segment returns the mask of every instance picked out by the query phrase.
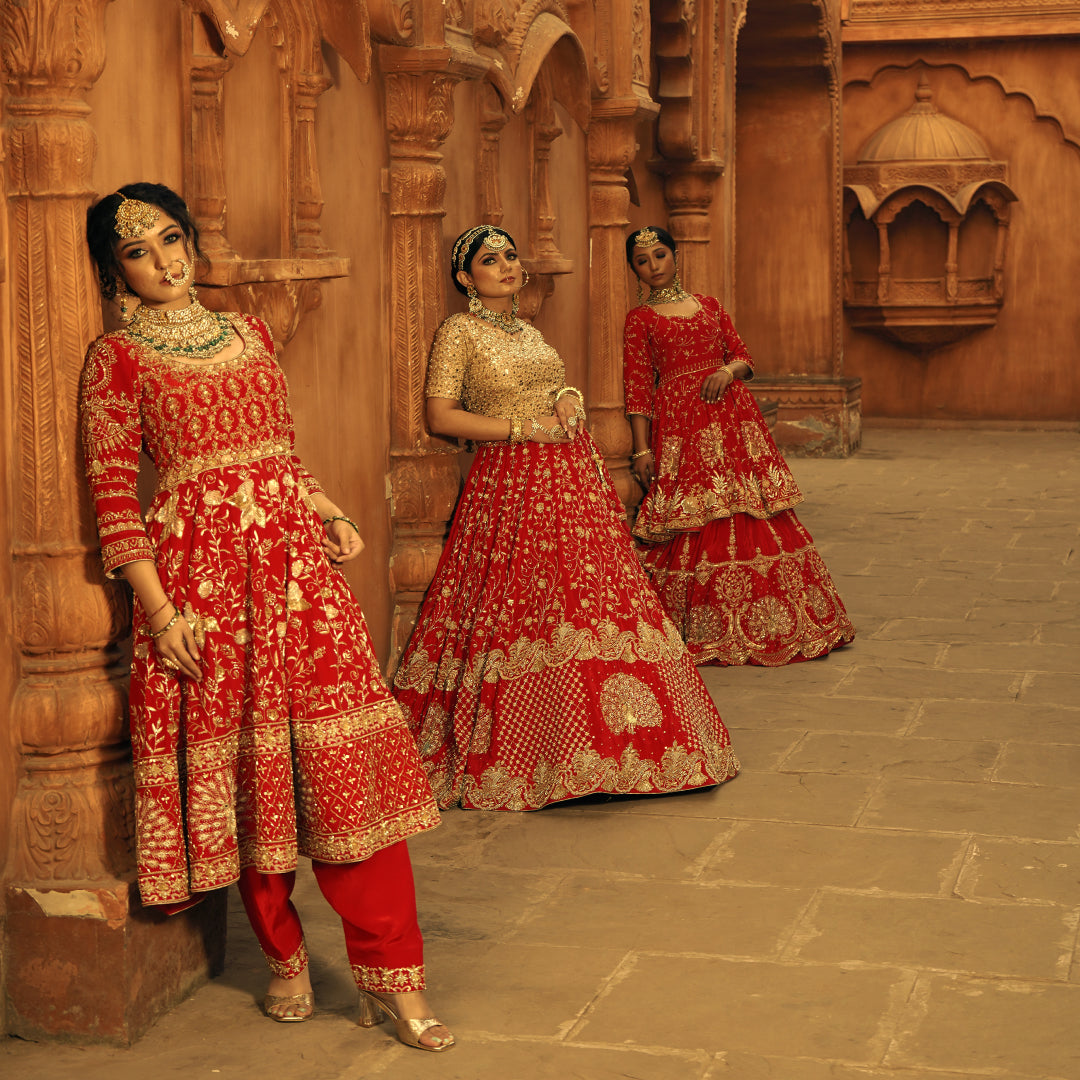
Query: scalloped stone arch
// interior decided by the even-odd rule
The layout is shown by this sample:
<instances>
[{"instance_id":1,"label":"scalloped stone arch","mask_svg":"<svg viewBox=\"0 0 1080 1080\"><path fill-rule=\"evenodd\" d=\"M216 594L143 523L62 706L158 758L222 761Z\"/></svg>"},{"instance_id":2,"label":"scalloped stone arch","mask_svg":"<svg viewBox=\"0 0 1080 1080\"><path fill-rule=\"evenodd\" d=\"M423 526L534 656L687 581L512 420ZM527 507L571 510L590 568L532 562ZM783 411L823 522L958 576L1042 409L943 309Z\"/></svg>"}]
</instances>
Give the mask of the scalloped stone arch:
<instances>
[{"instance_id":1,"label":"scalloped stone arch","mask_svg":"<svg viewBox=\"0 0 1080 1080\"><path fill-rule=\"evenodd\" d=\"M1019 97L1026 101L1031 108L1034 120L1052 122L1057 129L1063 142L1080 151L1080 130L1073 132L1068 130L1058 116L1040 106L1036 94L1021 87L1008 85L1000 75L989 70L975 71L958 62L938 63L918 59L909 63L886 63L875 69L869 77L856 77L847 82L846 86L863 86L872 88L878 78L888 72L911 72L921 67L928 70L944 71L950 69L960 72L972 83L985 81L995 84L1006 98Z\"/></svg>"}]
</instances>

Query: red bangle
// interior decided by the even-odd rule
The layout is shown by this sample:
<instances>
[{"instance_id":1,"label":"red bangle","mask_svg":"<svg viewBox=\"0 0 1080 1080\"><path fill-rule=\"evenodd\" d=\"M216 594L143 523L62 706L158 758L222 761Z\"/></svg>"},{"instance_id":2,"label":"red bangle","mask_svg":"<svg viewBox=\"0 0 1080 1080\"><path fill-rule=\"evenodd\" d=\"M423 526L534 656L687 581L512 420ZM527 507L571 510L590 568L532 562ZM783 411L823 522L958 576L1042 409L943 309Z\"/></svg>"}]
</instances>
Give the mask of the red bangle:
<instances>
[{"instance_id":1,"label":"red bangle","mask_svg":"<svg viewBox=\"0 0 1080 1080\"><path fill-rule=\"evenodd\" d=\"M167 606L172 601L167 597L160 606L147 616L147 622L151 620Z\"/></svg>"}]
</instances>

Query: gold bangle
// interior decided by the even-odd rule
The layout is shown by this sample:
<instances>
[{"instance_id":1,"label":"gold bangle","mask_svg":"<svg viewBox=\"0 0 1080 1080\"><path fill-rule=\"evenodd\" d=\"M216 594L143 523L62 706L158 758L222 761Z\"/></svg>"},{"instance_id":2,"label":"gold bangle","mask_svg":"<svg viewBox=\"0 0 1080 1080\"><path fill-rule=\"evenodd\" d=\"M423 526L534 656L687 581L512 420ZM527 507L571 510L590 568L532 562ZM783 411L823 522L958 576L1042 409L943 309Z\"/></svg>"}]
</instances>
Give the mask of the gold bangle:
<instances>
[{"instance_id":1,"label":"gold bangle","mask_svg":"<svg viewBox=\"0 0 1080 1080\"><path fill-rule=\"evenodd\" d=\"M647 454L652 454L653 451L650 449L645 449L631 454L629 460L633 461Z\"/></svg>"},{"instance_id":2,"label":"gold bangle","mask_svg":"<svg viewBox=\"0 0 1080 1080\"><path fill-rule=\"evenodd\" d=\"M180 610L174 606L174 615L164 626L157 631L151 632L149 636L153 639L159 638L175 625L181 616Z\"/></svg>"},{"instance_id":3,"label":"gold bangle","mask_svg":"<svg viewBox=\"0 0 1080 1080\"><path fill-rule=\"evenodd\" d=\"M510 418L510 430L509 441L512 446L523 442L522 431L522 422L520 418Z\"/></svg>"},{"instance_id":4,"label":"gold bangle","mask_svg":"<svg viewBox=\"0 0 1080 1080\"><path fill-rule=\"evenodd\" d=\"M555 402L556 403L564 396L569 393L574 393L578 398L583 405L584 398L582 393L578 388L571 386L565 386L556 393Z\"/></svg>"},{"instance_id":5,"label":"gold bangle","mask_svg":"<svg viewBox=\"0 0 1080 1080\"><path fill-rule=\"evenodd\" d=\"M350 525L358 537L360 534L357 525L348 517L341 515L336 515L322 520L324 528L330 523L334 521L342 521Z\"/></svg>"}]
</instances>

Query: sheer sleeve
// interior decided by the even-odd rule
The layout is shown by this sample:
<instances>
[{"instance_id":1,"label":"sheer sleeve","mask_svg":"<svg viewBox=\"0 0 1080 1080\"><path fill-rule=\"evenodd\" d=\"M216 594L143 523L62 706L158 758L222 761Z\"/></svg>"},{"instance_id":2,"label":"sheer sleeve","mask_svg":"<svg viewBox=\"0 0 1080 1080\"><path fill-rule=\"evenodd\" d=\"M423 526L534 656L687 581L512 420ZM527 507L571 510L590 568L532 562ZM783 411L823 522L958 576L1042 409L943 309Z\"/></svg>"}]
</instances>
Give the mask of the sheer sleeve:
<instances>
[{"instance_id":1,"label":"sheer sleeve","mask_svg":"<svg viewBox=\"0 0 1080 1080\"><path fill-rule=\"evenodd\" d=\"M460 401L463 397L469 346L469 341L462 318L452 316L441 324L436 334L429 359L425 392L427 397L449 398Z\"/></svg>"},{"instance_id":2,"label":"sheer sleeve","mask_svg":"<svg viewBox=\"0 0 1080 1080\"><path fill-rule=\"evenodd\" d=\"M745 345L736 331L733 321L726 311L715 298L710 298L716 309L722 337L724 352L724 363L730 363L741 361L749 367L750 371L743 381L749 381L753 378L754 368L754 363Z\"/></svg>"},{"instance_id":3,"label":"sheer sleeve","mask_svg":"<svg viewBox=\"0 0 1080 1080\"><path fill-rule=\"evenodd\" d=\"M139 366L131 353L118 341L103 337L92 345L85 360L80 385L80 414L86 469L97 521L106 576L116 577L118 569L129 562L155 559L141 513L137 492L142 427L139 406Z\"/></svg>"},{"instance_id":4,"label":"sheer sleeve","mask_svg":"<svg viewBox=\"0 0 1080 1080\"><path fill-rule=\"evenodd\" d=\"M656 374L652 358L646 317L647 309L638 306L628 313L624 326L623 374L625 410L627 414L637 414L652 418L654 409Z\"/></svg>"}]
</instances>

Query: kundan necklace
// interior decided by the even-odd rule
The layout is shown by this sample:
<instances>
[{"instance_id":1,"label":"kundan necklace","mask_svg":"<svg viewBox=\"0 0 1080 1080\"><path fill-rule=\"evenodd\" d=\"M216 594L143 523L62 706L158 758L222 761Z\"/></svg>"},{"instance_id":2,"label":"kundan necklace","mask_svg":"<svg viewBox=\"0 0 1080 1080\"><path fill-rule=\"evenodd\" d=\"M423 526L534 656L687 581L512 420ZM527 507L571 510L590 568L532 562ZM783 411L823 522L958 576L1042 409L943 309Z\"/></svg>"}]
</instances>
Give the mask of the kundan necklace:
<instances>
[{"instance_id":1,"label":"kundan necklace","mask_svg":"<svg viewBox=\"0 0 1080 1080\"><path fill-rule=\"evenodd\" d=\"M686 293L677 278L666 288L651 291L645 302L651 306L669 303L676 303L690 298L692 294Z\"/></svg>"},{"instance_id":2,"label":"kundan necklace","mask_svg":"<svg viewBox=\"0 0 1080 1080\"><path fill-rule=\"evenodd\" d=\"M209 311L194 299L188 307L174 310L153 309L141 304L126 328L128 334L161 353L198 359L208 359L214 356L228 344L234 332L232 324L225 314Z\"/></svg>"},{"instance_id":3,"label":"kundan necklace","mask_svg":"<svg viewBox=\"0 0 1080 1080\"><path fill-rule=\"evenodd\" d=\"M470 284L468 288L469 304L469 312L479 318L510 334L514 334L523 330L526 324L517 317L519 302L517 294L513 298L511 310L509 314L493 311L486 307L474 287Z\"/></svg>"}]
</instances>

